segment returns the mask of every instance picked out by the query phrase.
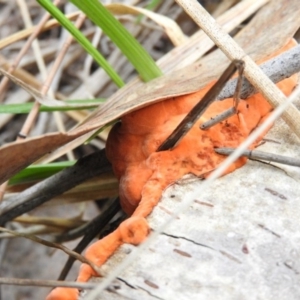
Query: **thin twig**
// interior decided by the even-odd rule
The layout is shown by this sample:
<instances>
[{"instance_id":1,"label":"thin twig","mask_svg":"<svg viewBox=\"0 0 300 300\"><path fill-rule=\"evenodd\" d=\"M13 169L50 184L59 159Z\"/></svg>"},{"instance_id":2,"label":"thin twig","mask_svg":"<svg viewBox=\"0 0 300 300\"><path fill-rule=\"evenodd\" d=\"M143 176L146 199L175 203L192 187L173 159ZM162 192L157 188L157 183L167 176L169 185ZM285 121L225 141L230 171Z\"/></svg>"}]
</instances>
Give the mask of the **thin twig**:
<instances>
[{"instance_id":1,"label":"thin twig","mask_svg":"<svg viewBox=\"0 0 300 300\"><path fill-rule=\"evenodd\" d=\"M61 229L54 228L46 225L31 225L33 226L23 227L19 229L15 229L16 232L21 233L32 235L45 234L53 233L53 231L61 231ZM0 239L11 239L16 237L8 233L0 233Z\"/></svg>"},{"instance_id":2,"label":"thin twig","mask_svg":"<svg viewBox=\"0 0 300 300\"><path fill-rule=\"evenodd\" d=\"M233 61L226 69L223 73L219 79L209 91L205 95L191 110L176 128L172 133L159 147L156 151L163 151L168 150L174 147L185 135L191 128L200 117L207 109L212 102L214 101L227 82L234 73L236 71L237 67L241 65L241 61Z\"/></svg>"},{"instance_id":3,"label":"thin twig","mask_svg":"<svg viewBox=\"0 0 300 300\"><path fill-rule=\"evenodd\" d=\"M265 75L269 77L272 82L277 83L291 76L296 73L300 72L300 44L291 49L267 61L259 66ZM225 86L218 96L216 100L221 100L232 97L234 91L236 86L237 79L231 79ZM253 85L244 77L242 88L241 86L240 98L245 99L254 94L258 92Z\"/></svg>"},{"instance_id":4,"label":"thin twig","mask_svg":"<svg viewBox=\"0 0 300 300\"><path fill-rule=\"evenodd\" d=\"M77 260L78 260L83 263L90 265L94 271L98 273L100 276L99 268L92 262L87 259L83 256L79 254L60 244L51 242L48 241L35 236L23 233L13 231L3 227L0 227L0 231L8 233L16 236L25 238L31 240L35 242L43 245L49 247L61 250L70 256Z\"/></svg>"},{"instance_id":5,"label":"thin twig","mask_svg":"<svg viewBox=\"0 0 300 300\"><path fill-rule=\"evenodd\" d=\"M60 281L50 280L35 280L31 279L15 278L6 278L0 277L0 284L9 285L31 286L46 287L65 287L83 289L92 289L96 287L98 283L93 283L85 282L87 283L79 282Z\"/></svg>"},{"instance_id":6,"label":"thin twig","mask_svg":"<svg viewBox=\"0 0 300 300\"><path fill-rule=\"evenodd\" d=\"M298 72L300 72L300 45L295 47L268 61L261 65L260 67L265 74L275 83L279 82L284 79L289 77ZM212 118L200 126L201 129L205 130L226 119L233 115L236 111L232 108L231 108L218 115ZM237 82L238 79L233 79L228 82L220 93L217 97L218 100L221 100L232 97L234 91L238 83ZM245 99L258 91L254 88L248 80L244 79L243 84L240 88L239 97Z\"/></svg>"},{"instance_id":7,"label":"thin twig","mask_svg":"<svg viewBox=\"0 0 300 300\"><path fill-rule=\"evenodd\" d=\"M110 201L106 209L102 210L100 215L99 215L90 221L82 225L70 230L66 232L60 233L59 235L55 236L53 241L59 243L70 241L82 236L86 233L90 233L93 235L92 231L93 231L96 226L98 234L102 229L112 217L113 216L109 216L112 215L116 214L117 210L121 209L119 201L120 201L118 197L112 201Z\"/></svg>"},{"instance_id":8,"label":"thin twig","mask_svg":"<svg viewBox=\"0 0 300 300\"><path fill-rule=\"evenodd\" d=\"M272 162L276 162L282 164L298 167L300 167L300 159L296 158L289 157L281 155L270 153L265 152L257 150L246 150L242 152L240 156L248 157L249 159L262 160ZM216 148L215 151L216 153L224 155L229 155L235 151L237 149L233 148L227 148L223 147L225 148Z\"/></svg>"},{"instance_id":9,"label":"thin twig","mask_svg":"<svg viewBox=\"0 0 300 300\"><path fill-rule=\"evenodd\" d=\"M10 45L28 37L34 32L35 32L36 28L40 26L40 22L39 24L33 27L21 30L7 37L2 38L0 41L0 50L1 50ZM51 19L45 23L40 32L44 32L51 29L62 25L55 19ZM72 21L77 18L80 12L78 11L73 13L64 15L66 18ZM42 21L43 20L39 21L42 22Z\"/></svg>"},{"instance_id":10,"label":"thin twig","mask_svg":"<svg viewBox=\"0 0 300 300\"><path fill-rule=\"evenodd\" d=\"M209 120L203 123L200 127L200 129L205 130L206 130L219 123L227 119L232 116L237 112L235 107L231 107L231 108L214 117L213 117Z\"/></svg>"},{"instance_id":11,"label":"thin twig","mask_svg":"<svg viewBox=\"0 0 300 300\"><path fill-rule=\"evenodd\" d=\"M21 60L28 50L33 42L42 30L42 29L49 18L51 14L47 13L46 13L41 20L26 42L23 47L18 54L13 63L10 67L8 71L10 73L11 73L16 69L19 64ZM1 82L0 85L0 98L3 94L9 80L7 77L4 77ZM57 5L58 5L60 1L61 0L57 0L52 4Z\"/></svg>"},{"instance_id":12,"label":"thin twig","mask_svg":"<svg viewBox=\"0 0 300 300\"><path fill-rule=\"evenodd\" d=\"M121 208L118 196L112 203L110 203L109 207L93 220L84 228L85 235L78 244L73 250L73 251L77 253L81 253L94 238L100 233L101 233L110 220L119 212ZM63 280L65 279L75 260L73 257L69 257L59 276L59 280ZM60 236L59 241L66 240L63 236ZM71 233L67 238L74 238ZM79 229L76 233L76 236L79 232Z\"/></svg>"}]
</instances>

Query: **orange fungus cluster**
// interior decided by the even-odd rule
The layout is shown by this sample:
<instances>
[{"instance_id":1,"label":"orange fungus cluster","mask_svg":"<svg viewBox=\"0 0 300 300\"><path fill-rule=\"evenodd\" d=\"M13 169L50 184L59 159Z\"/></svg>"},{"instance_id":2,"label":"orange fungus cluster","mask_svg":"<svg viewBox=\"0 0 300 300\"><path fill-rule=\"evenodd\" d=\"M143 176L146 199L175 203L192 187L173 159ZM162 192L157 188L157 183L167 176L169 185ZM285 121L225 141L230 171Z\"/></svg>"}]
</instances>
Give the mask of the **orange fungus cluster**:
<instances>
[{"instance_id":1,"label":"orange fungus cluster","mask_svg":"<svg viewBox=\"0 0 300 300\"><path fill-rule=\"evenodd\" d=\"M121 203L124 210L131 217L125 221L112 233L91 245L86 251L85 256L100 267L123 243L138 245L146 238L149 232L149 227L145 218L150 214L154 206L158 203L165 188L188 173L204 178L226 158L215 153L214 148L219 147L237 147L268 115L272 109L269 103L259 94L250 97L246 100L239 101L237 114L207 130L201 130L199 125L233 106L233 99L228 99L213 103L204 114L178 144L172 150L156 152L161 143L167 138L190 110L205 94L213 86L213 82L203 89L195 93L169 99L138 110L123 116L121 122L114 126L108 138L106 149L107 156L120 183L119 187ZM79 290L71 288L56 288L48 295L47 300L77 300ZM285 95L289 95L295 87L297 80L297 76L293 76L277 84ZM84 282L97 275L89 265L82 264L77 281ZM246 158L240 158L230 166L226 173L230 172L245 164ZM291 47L291 42L290 44L278 52L282 52ZM259 141L252 145L252 149Z\"/></svg>"}]
</instances>

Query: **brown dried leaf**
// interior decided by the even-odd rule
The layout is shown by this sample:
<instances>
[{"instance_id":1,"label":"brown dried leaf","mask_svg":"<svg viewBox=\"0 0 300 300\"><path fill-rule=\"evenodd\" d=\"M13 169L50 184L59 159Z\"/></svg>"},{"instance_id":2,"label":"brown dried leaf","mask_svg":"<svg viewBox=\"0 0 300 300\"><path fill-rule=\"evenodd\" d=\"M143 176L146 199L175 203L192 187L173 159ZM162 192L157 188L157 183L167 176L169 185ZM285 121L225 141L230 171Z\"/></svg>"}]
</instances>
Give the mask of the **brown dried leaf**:
<instances>
[{"instance_id":1,"label":"brown dried leaf","mask_svg":"<svg viewBox=\"0 0 300 300\"><path fill-rule=\"evenodd\" d=\"M44 135L28 139L21 141L9 143L0 148L0 159L1 163L0 174L0 182L2 183L9 179L13 175L47 153L48 153L78 137L72 134L54 133Z\"/></svg>"},{"instance_id":2,"label":"brown dried leaf","mask_svg":"<svg viewBox=\"0 0 300 300\"><path fill-rule=\"evenodd\" d=\"M37 101L41 104L42 104L49 107L59 107L63 106L68 107L77 107L82 106L82 102L81 104L69 104L63 101L57 100L53 98L51 98L46 95L44 95L39 91L29 85L25 82L21 80L17 77L10 73L0 66L0 74L2 74L9 78L11 80L16 84L23 88L26 91ZM89 105L92 106L94 105Z\"/></svg>"}]
</instances>

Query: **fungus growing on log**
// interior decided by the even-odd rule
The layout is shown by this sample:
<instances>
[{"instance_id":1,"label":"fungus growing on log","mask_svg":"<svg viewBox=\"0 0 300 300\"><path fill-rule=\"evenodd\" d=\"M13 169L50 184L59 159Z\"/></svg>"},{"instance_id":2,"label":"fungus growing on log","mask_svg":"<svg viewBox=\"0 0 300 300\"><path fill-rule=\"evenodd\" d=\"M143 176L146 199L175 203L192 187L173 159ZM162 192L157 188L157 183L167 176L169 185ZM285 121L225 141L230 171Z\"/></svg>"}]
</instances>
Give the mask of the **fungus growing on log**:
<instances>
[{"instance_id":1,"label":"fungus growing on log","mask_svg":"<svg viewBox=\"0 0 300 300\"><path fill-rule=\"evenodd\" d=\"M237 108L238 113L206 130L199 129L201 124L233 106L233 99L228 99L213 103L191 129L173 149L165 151L157 152L157 149L172 132L194 105L203 97L213 84L213 82L198 92L166 100L127 114L121 118L121 122L116 124L111 131L106 146L106 154L120 183L119 189L121 204L125 212L132 217L123 222L116 230L107 236L91 245L86 251L85 257L100 266L124 243L137 245L145 239L149 232L149 227L145 218L149 215L154 207L159 201L163 192L168 186L187 174L191 173L202 178L206 177L227 158L214 152L214 148L224 147L237 148L256 127L260 125L273 109L269 103L260 94L256 94L245 100L239 101ZM47 300L76 300L78 296L78 289L56 288L48 295ZM285 95L289 95L293 90L297 82L297 74L276 84ZM77 280L81 282L87 281L91 276L98 276L89 265L82 264ZM248 159L241 157L234 162L226 171L227 174L244 165ZM273 57L285 51L295 45L294 40L275 53ZM263 137L262 135L251 147L252 150Z\"/></svg>"}]
</instances>

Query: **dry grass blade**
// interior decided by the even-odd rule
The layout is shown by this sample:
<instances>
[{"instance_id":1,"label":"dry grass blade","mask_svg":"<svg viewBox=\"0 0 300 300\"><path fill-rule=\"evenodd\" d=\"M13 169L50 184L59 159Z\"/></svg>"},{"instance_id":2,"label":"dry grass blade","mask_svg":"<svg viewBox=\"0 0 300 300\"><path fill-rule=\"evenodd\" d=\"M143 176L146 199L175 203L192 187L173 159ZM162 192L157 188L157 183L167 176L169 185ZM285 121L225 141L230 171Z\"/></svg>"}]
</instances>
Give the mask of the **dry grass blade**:
<instances>
[{"instance_id":1,"label":"dry grass blade","mask_svg":"<svg viewBox=\"0 0 300 300\"><path fill-rule=\"evenodd\" d=\"M61 218L47 217L27 216L22 216L15 218L13 221L25 224L41 224L53 227L57 227L57 228L66 230L67 229L71 229L82 225L86 223L87 222L77 219L69 219Z\"/></svg>"},{"instance_id":2,"label":"dry grass blade","mask_svg":"<svg viewBox=\"0 0 300 300\"><path fill-rule=\"evenodd\" d=\"M35 40L36 38L39 34L50 16L50 14L46 13L42 19L36 27L25 44L22 48L18 55L15 59L13 65L11 65L7 73L11 73L16 69L20 62L23 57L30 47L32 44L36 53L39 47L37 41ZM25 3L24 2L19 0L18 3L21 8L24 21L26 23L31 25L32 23ZM1 81L0 88L0 92L1 98L8 83L8 78L6 77ZM40 68L43 64L39 58L38 63L38 64ZM59 4L59 0L56 0L55 4Z\"/></svg>"},{"instance_id":3,"label":"dry grass blade","mask_svg":"<svg viewBox=\"0 0 300 300\"><path fill-rule=\"evenodd\" d=\"M12 35L7 37L8 38L1 39L0 44L0 50L18 41L28 37L29 36L36 30L37 26L34 26L34 27L27 29L22 30ZM57 27L61 25L56 21L58 20L49 20L43 27L41 32L46 31L55 27ZM67 15L65 16L70 20L75 20L81 12L75 12Z\"/></svg>"},{"instance_id":4,"label":"dry grass blade","mask_svg":"<svg viewBox=\"0 0 300 300\"><path fill-rule=\"evenodd\" d=\"M136 15L143 14L151 19L158 24L164 28L166 33L169 37L173 44L176 46L180 45L185 42L187 38L183 33L179 26L178 26L176 22L169 18L155 13L149 10L129 5L121 4L110 4L106 6L113 14L121 15L119 14L131 14Z\"/></svg>"},{"instance_id":5,"label":"dry grass blade","mask_svg":"<svg viewBox=\"0 0 300 300\"><path fill-rule=\"evenodd\" d=\"M48 97L50 96L45 95L45 92L41 92L33 88L28 84L8 72L3 68L0 67L0 73L4 75L14 82L25 90L41 104L51 107L62 107L60 106L75 107L82 106L82 104L68 104L65 102Z\"/></svg>"},{"instance_id":6,"label":"dry grass blade","mask_svg":"<svg viewBox=\"0 0 300 300\"><path fill-rule=\"evenodd\" d=\"M4 75L28 92L33 97L40 103L45 105L48 106L63 106L65 105L64 102L58 100L52 99L49 97L44 95L40 92L11 74L0 67L0 73Z\"/></svg>"},{"instance_id":7,"label":"dry grass blade","mask_svg":"<svg viewBox=\"0 0 300 300\"><path fill-rule=\"evenodd\" d=\"M172 50L163 57L158 60L158 64L166 74L172 72L170 71L179 70L190 65L194 63L213 47L214 47L214 44L202 30L198 30L194 35L190 37L188 41ZM268 0L260 0L256 1L248 0L243 0L227 11L216 19L218 23L222 26L227 33L233 30L253 14L264 5L270 1Z\"/></svg>"}]
</instances>

